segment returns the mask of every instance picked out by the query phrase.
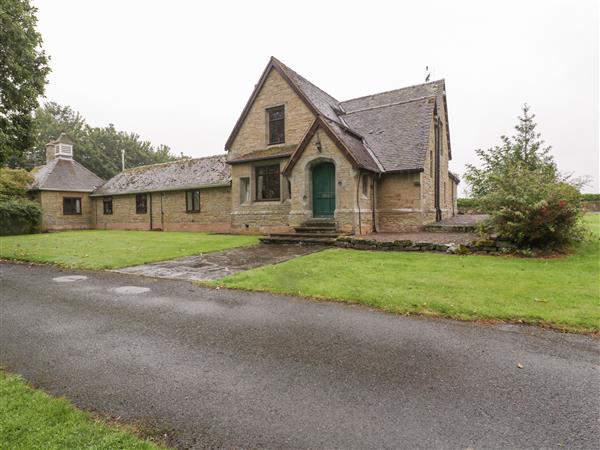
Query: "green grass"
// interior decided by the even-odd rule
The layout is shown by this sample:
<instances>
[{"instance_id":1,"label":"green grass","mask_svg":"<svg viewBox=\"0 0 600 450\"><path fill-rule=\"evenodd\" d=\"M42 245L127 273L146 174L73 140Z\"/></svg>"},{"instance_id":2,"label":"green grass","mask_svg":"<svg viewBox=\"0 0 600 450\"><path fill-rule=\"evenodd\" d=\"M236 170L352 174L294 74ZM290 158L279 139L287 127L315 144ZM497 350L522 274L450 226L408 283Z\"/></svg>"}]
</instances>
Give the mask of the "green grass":
<instances>
[{"instance_id":1,"label":"green grass","mask_svg":"<svg viewBox=\"0 0 600 450\"><path fill-rule=\"evenodd\" d=\"M8 374L0 370L0 447L13 450L24 449L146 449L158 449L158 447L149 441L143 440L132 434L129 430L135 428L123 426L118 427L110 426L97 420L88 413L78 410L65 399L51 397L43 392L31 388L20 377Z\"/></svg>"},{"instance_id":2,"label":"green grass","mask_svg":"<svg viewBox=\"0 0 600 450\"><path fill-rule=\"evenodd\" d=\"M519 321L579 332L600 332L600 215L587 215L585 219L586 225L595 233L585 242L577 246L573 256L546 259L488 256L461 256L427 253L382 252L334 249L308 255L282 263L236 274L211 283L231 288L266 291L323 299L340 300L372 306L395 313L412 313L443 316L465 320L488 320Z\"/></svg>"},{"instance_id":3,"label":"green grass","mask_svg":"<svg viewBox=\"0 0 600 450\"><path fill-rule=\"evenodd\" d=\"M169 259L196 254L224 250L258 243L258 238L254 236L243 236L180 232L122 231L89 230L54 233L11 236L0 237L0 258L43 263L51 263L70 268L97 269L117 268Z\"/></svg>"}]
</instances>

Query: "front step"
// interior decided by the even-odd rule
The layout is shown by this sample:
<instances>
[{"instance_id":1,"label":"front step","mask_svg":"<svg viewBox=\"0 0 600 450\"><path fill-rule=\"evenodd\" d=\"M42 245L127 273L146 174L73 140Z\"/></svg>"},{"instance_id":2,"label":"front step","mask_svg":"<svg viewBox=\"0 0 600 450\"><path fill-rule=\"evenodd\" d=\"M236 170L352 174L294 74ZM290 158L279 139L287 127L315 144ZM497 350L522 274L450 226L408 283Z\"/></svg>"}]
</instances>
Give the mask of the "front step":
<instances>
[{"instance_id":1,"label":"front step","mask_svg":"<svg viewBox=\"0 0 600 450\"><path fill-rule=\"evenodd\" d=\"M337 226L336 222L329 218L315 218L309 220L294 228L295 233L272 233L268 236L260 239L261 243L273 244L277 243L284 244L334 245L340 234L337 230Z\"/></svg>"},{"instance_id":2,"label":"front step","mask_svg":"<svg viewBox=\"0 0 600 450\"><path fill-rule=\"evenodd\" d=\"M336 238L330 237L294 237L293 235L287 236L275 236L269 235L271 236L259 238L261 243L270 244L292 244L315 245L335 245Z\"/></svg>"}]
</instances>

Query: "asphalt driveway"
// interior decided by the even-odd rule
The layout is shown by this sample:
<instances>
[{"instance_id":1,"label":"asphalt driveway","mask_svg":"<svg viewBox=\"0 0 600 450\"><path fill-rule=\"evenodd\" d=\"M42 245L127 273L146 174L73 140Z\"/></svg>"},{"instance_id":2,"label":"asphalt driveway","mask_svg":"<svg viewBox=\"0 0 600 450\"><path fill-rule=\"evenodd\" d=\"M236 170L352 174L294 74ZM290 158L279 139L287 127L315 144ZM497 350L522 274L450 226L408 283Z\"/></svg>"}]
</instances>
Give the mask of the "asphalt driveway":
<instances>
[{"instance_id":1,"label":"asphalt driveway","mask_svg":"<svg viewBox=\"0 0 600 450\"><path fill-rule=\"evenodd\" d=\"M550 332L528 327L482 325L396 316L358 307L265 294L201 288L186 282L155 279L108 272L64 271L53 267L0 264L0 363L54 395L65 395L79 406L170 430L171 444L182 448L224 447L283 448L598 448L600 387L598 368L600 353L597 338Z\"/></svg>"}]
</instances>

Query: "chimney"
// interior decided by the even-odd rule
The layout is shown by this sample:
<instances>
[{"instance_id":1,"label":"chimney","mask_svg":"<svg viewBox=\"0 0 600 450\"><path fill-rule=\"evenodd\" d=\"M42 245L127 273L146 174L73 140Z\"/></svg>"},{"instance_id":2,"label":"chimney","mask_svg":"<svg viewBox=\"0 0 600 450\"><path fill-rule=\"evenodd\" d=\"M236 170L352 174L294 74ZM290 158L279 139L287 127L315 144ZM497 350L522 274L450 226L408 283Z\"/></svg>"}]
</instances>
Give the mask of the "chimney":
<instances>
[{"instance_id":1,"label":"chimney","mask_svg":"<svg viewBox=\"0 0 600 450\"><path fill-rule=\"evenodd\" d=\"M55 137L50 137L49 141L46 145L46 163L48 163L56 157L55 154L55 148L56 142L54 138Z\"/></svg>"}]
</instances>

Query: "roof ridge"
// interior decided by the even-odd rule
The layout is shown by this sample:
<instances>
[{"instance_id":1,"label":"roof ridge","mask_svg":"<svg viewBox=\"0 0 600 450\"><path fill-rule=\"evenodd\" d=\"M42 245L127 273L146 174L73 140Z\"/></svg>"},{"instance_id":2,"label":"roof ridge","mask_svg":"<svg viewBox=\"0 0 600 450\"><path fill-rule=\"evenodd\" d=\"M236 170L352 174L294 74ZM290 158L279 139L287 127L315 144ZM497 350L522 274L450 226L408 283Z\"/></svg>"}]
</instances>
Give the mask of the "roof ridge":
<instances>
[{"instance_id":1,"label":"roof ridge","mask_svg":"<svg viewBox=\"0 0 600 450\"><path fill-rule=\"evenodd\" d=\"M422 86L430 85L435 83L444 82L445 84L445 78L440 79L424 83L420 83L407 86L401 88L393 89L372 94L370 94L341 101L341 104L350 102L351 101L363 99L380 95L392 93L417 87Z\"/></svg>"},{"instance_id":2,"label":"roof ridge","mask_svg":"<svg viewBox=\"0 0 600 450\"><path fill-rule=\"evenodd\" d=\"M375 109L383 108L400 105L414 102L437 97L433 94L431 95L423 96L403 101L384 104L385 105L378 105L367 108L359 109L344 113L344 116L350 115L356 113L367 111Z\"/></svg>"}]
</instances>

